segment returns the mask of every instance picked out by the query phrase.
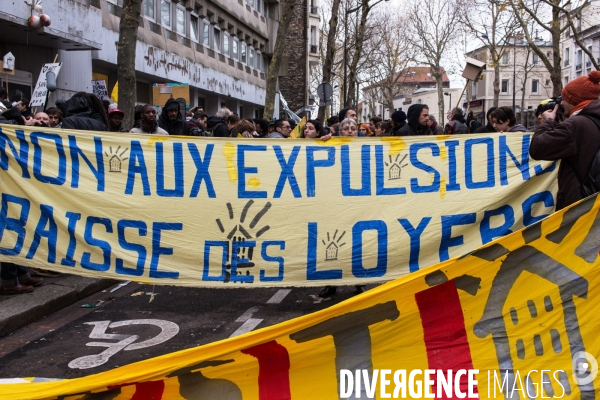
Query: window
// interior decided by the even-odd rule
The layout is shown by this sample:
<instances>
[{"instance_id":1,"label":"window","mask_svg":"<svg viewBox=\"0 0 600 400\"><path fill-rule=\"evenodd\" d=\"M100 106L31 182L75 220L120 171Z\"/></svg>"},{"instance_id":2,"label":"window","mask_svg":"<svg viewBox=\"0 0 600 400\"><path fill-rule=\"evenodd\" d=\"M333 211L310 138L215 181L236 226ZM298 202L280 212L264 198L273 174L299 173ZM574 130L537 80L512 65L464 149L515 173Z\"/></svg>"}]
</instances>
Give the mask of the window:
<instances>
[{"instance_id":1,"label":"window","mask_svg":"<svg viewBox=\"0 0 600 400\"><path fill-rule=\"evenodd\" d=\"M581 49L577 51L576 56L576 60L575 65L576 63L576 69L579 70L581 69L583 60L583 53Z\"/></svg>"},{"instance_id":2,"label":"window","mask_svg":"<svg viewBox=\"0 0 600 400\"><path fill-rule=\"evenodd\" d=\"M564 57L565 62L565 66L567 66L569 65L570 57L570 48L566 48L565 50Z\"/></svg>"},{"instance_id":3,"label":"window","mask_svg":"<svg viewBox=\"0 0 600 400\"><path fill-rule=\"evenodd\" d=\"M163 26L169 29L171 28L171 2L168 0L161 0L161 22Z\"/></svg>"},{"instance_id":4,"label":"window","mask_svg":"<svg viewBox=\"0 0 600 400\"><path fill-rule=\"evenodd\" d=\"M538 94L539 92L539 80L533 79L532 82L531 90L532 94Z\"/></svg>"},{"instance_id":5,"label":"window","mask_svg":"<svg viewBox=\"0 0 600 400\"><path fill-rule=\"evenodd\" d=\"M509 54L505 52L502 55L501 60L501 64L504 65L508 65L509 60L508 62Z\"/></svg>"},{"instance_id":6,"label":"window","mask_svg":"<svg viewBox=\"0 0 600 400\"><path fill-rule=\"evenodd\" d=\"M310 45L312 46L316 46L317 42L316 35L316 26L311 26L310 31Z\"/></svg>"},{"instance_id":7,"label":"window","mask_svg":"<svg viewBox=\"0 0 600 400\"><path fill-rule=\"evenodd\" d=\"M209 39L210 26L208 22L204 20L203 25L203 35L202 42L205 46L209 47L210 44Z\"/></svg>"},{"instance_id":8,"label":"window","mask_svg":"<svg viewBox=\"0 0 600 400\"><path fill-rule=\"evenodd\" d=\"M223 49L222 54L223 54L228 57L230 56L230 36L227 32L223 32Z\"/></svg>"},{"instance_id":9,"label":"window","mask_svg":"<svg viewBox=\"0 0 600 400\"><path fill-rule=\"evenodd\" d=\"M214 28L213 35L213 49L218 52L222 51L221 50L221 32L219 28L215 26Z\"/></svg>"},{"instance_id":10,"label":"window","mask_svg":"<svg viewBox=\"0 0 600 400\"><path fill-rule=\"evenodd\" d=\"M254 8L254 6L255 0L246 0L246 4L252 8Z\"/></svg>"},{"instance_id":11,"label":"window","mask_svg":"<svg viewBox=\"0 0 600 400\"><path fill-rule=\"evenodd\" d=\"M262 57L261 52L257 50L256 53L256 70L260 71L261 69L261 61Z\"/></svg>"},{"instance_id":12,"label":"window","mask_svg":"<svg viewBox=\"0 0 600 400\"><path fill-rule=\"evenodd\" d=\"M183 7L177 6L176 11L176 32L181 35L185 37L185 10Z\"/></svg>"},{"instance_id":13,"label":"window","mask_svg":"<svg viewBox=\"0 0 600 400\"><path fill-rule=\"evenodd\" d=\"M198 42L199 38L198 33L199 23L199 19L197 15L191 13L190 18L190 37L194 42Z\"/></svg>"},{"instance_id":14,"label":"window","mask_svg":"<svg viewBox=\"0 0 600 400\"><path fill-rule=\"evenodd\" d=\"M267 72L268 66L268 58L265 56L263 56L262 67L262 72L266 74L268 71Z\"/></svg>"},{"instance_id":15,"label":"window","mask_svg":"<svg viewBox=\"0 0 600 400\"><path fill-rule=\"evenodd\" d=\"M261 10L262 0L256 0L256 9L259 14L261 14Z\"/></svg>"},{"instance_id":16,"label":"window","mask_svg":"<svg viewBox=\"0 0 600 400\"><path fill-rule=\"evenodd\" d=\"M117 15L117 9L118 3L117 5L117 0L107 0L107 4L109 13L114 14L112 15Z\"/></svg>"},{"instance_id":17,"label":"window","mask_svg":"<svg viewBox=\"0 0 600 400\"><path fill-rule=\"evenodd\" d=\"M232 58L237 61L238 59L239 61L238 46L239 40L236 38L234 38L232 42L232 50L231 55L232 53Z\"/></svg>"},{"instance_id":18,"label":"window","mask_svg":"<svg viewBox=\"0 0 600 400\"><path fill-rule=\"evenodd\" d=\"M246 61L246 43L242 41L241 44L240 58L240 62L244 63L245 65Z\"/></svg>"},{"instance_id":19,"label":"window","mask_svg":"<svg viewBox=\"0 0 600 400\"><path fill-rule=\"evenodd\" d=\"M248 64L250 67L254 67L254 48L250 47L248 49Z\"/></svg>"},{"instance_id":20,"label":"window","mask_svg":"<svg viewBox=\"0 0 600 400\"><path fill-rule=\"evenodd\" d=\"M509 92L509 84L510 80L508 79L502 79L501 84L501 93L506 94Z\"/></svg>"},{"instance_id":21,"label":"window","mask_svg":"<svg viewBox=\"0 0 600 400\"><path fill-rule=\"evenodd\" d=\"M144 0L143 3L143 16L153 21L155 20L155 10L154 8L155 4L154 0Z\"/></svg>"},{"instance_id":22,"label":"window","mask_svg":"<svg viewBox=\"0 0 600 400\"><path fill-rule=\"evenodd\" d=\"M590 56L588 55L587 57L586 66L588 69L591 68L592 64L592 61ZM588 49L589 53L592 53L592 46L589 46Z\"/></svg>"},{"instance_id":23,"label":"window","mask_svg":"<svg viewBox=\"0 0 600 400\"><path fill-rule=\"evenodd\" d=\"M533 54L532 60L533 64L534 65L538 65L539 63L539 56L537 54Z\"/></svg>"},{"instance_id":24,"label":"window","mask_svg":"<svg viewBox=\"0 0 600 400\"><path fill-rule=\"evenodd\" d=\"M266 2L266 1L259 0L257 1L262 1L263 5L262 10L263 8L263 15L266 19L268 16L268 6Z\"/></svg>"},{"instance_id":25,"label":"window","mask_svg":"<svg viewBox=\"0 0 600 400\"><path fill-rule=\"evenodd\" d=\"M567 85L569 81L569 77L564 77L564 85Z\"/></svg>"}]
</instances>

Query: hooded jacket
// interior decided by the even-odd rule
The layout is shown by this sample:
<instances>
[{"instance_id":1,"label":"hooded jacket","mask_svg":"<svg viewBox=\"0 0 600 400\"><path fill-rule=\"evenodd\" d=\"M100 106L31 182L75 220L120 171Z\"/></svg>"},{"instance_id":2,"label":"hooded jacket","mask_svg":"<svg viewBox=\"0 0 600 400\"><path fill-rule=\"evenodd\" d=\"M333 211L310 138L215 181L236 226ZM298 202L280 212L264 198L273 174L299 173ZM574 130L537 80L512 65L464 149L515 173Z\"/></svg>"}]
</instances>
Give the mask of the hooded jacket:
<instances>
[{"instance_id":1,"label":"hooded jacket","mask_svg":"<svg viewBox=\"0 0 600 400\"><path fill-rule=\"evenodd\" d=\"M528 130L524 126L520 124L516 124L508 131L511 132L525 132Z\"/></svg>"},{"instance_id":2,"label":"hooded jacket","mask_svg":"<svg viewBox=\"0 0 600 400\"><path fill-rule=\"evenodd\" d=\"M93 111L85 98L81 97L72 97L64 103L64 108L66 116L62 122L62 128L65 129L85 130L98 131L109 131L108 127L105 122L100 113Z\"/></svg>"},{"instance_id":3,"label":"hooded jacket","mask_svg":"<svg viewBox=\"0 0 600 400\"><path fill-rule=\"evenodd\" d=\"M419 118L422 111L426 106L425 104L414 104L409 107L407 114L407 124L403 127L398 130L396 134L400 136L430 135L431 133L430 127L426 125L424 126L419 124Z\"/></svg>"},{"instance_id":4,"label":"hooded jacket","mask_svg":"<svg viewBox=\"0 0 600 400\"><path fill-rule=\"evenodd\" d=\"M180 109L180 105L178 101L172 98L168 99L163 108L158 120L158 125L167 132L172 135L199 136L199 132L191 128L183 117ZM177 107L178 113L176 120L171 121L168 116L168 110Z\"/></svg>"},{"instance_id":5,"label":"hooded jacket","mask_svg":"<svg viewBox=\"0 0 600 400\"><path fill-rule=\"evenodd\" d=\"M456 109L456 110L451 121L445 125L444 133L449 134L462 134L471 133L467 125L465 120L464 115L461 109Z\"/></svg>"},{"instance_id":6,"label":"hooded jacket","mask_svg":"<svg viewBox=\"0 0 600 400\"><path fill-rule=\"evenodd\" d=\"M595 100L577 114L566 119L562 122L558 123L552 119L548 119L538 126L532 138L529 151L531 157L536 160L562 160L558 173L558 189L556 207L557 211L584 198L581 192L582 181L586 177L596 154L600 149L600 131L594 122L584 115L591 115L600 120L600 100Z\"/></svg>"},{"instance_id":7,"label":"hooded jacket","mask_svg":"<svg viewBox=\"0 0 600 400\"><path fill-rule=\"evenodd\" d=\"M229 137L229 130L226 123L222 118L215 116L210 116L207 121L207 128L212 131L214 137Z\"/></svg>"},{"instance_id":8,"label":"hooded jacket","mask_svg":"<svg viewBox=\"0 0 600 400\"><path fill-rule=\"evenodd\" d=\"M0 114L0 124L11 124L24 125L22 115L19 109L15 106L10 105L12 106L7 109L4 113Z\"/></svg>"}]
</instances>

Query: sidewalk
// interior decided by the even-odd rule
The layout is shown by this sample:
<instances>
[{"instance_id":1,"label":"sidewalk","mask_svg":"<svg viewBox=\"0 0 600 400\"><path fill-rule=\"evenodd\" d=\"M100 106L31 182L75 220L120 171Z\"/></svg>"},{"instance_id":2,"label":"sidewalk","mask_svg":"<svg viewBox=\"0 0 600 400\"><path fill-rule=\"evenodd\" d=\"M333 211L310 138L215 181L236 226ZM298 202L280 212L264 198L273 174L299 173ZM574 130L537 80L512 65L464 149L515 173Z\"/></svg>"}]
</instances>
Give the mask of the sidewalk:
<instances>
[{"instance_id":1,"label":"sidewalk","mask_svg":"<svg viewBox=\"0 0 600 400\"><path fill-rule=\"evenodd\" d=\"M106 279L96 279L66 274L53 278L44 278L44 282L41 286L37 287L30 293L8 296L0 296L0 337L7 335L16 330L93 294L115 284L117 281Z\"/></svg>"}]
</instances>

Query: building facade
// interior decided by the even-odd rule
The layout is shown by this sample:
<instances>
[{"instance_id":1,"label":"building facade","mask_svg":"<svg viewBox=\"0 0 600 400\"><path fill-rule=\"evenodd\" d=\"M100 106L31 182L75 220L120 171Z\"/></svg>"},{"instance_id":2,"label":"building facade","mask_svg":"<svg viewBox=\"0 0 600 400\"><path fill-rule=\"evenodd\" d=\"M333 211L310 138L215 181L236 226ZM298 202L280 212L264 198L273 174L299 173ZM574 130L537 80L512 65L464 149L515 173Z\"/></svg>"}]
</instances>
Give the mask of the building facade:
<instances>
[{"instance_id":1,"label":"building facade","mask_svg":"<svg viewBox=\"0 0 600 400\"><path fill-rule=\"evenodd\" d=\"M561 52L563 67L562 71L563 85L565 85L573 79L589 74L595 68L592 62L593 57L600 64L600 1L594 0L589 3L582 12L580 17L573 15L572 19L575 25L575 33L571 28L567 28L561 37ZM583 51L576 41L575 34L576 34L585 47L592 53L591 57ZM566 17L562 17L561 26L567 25Z\"/></svg>"},{"instance_id":2,"label":"building facade","mask_svg":"<svg viewBox=\"0 0 600 400\"><path fill-rule=\"evenodd\" d=\"M514 98L517 121L528 127L534 125L535 111L540 102L552 96L552 84L550 80L550 74L536 53L532 51L526 41L522 37L516 36L506 48L499 60L500 67L499 86L500 91L499 95L498 106L507 106L512 107ZM463 105L463 109L469 107L474 113L482 124L486 123L485 115L488 109L493 106L494 92L494 69L491 63L491 54L489 48L482 46L468 53L467 56L487 63L479 81L471 83L467 89L467 100ZM536 43L538 47L544 51L547 57L552 58L552 44L541 40Z\"/></svg>"},{"instance_id":3,"label":"building facade","mask_svg":"<svg viewBox=\"0 0 600 400\"><path fill-rule=\"evenodd\" d=\"M273 50L278 23L279 3L262 0L143 0L136 52L137 101L153 104L156 91L154 84L171 83L189 84L189 106L201 105L210 114L214 114L221 106L226 106L243 117L261 117L265 101L267 67ZM42 30L29 29L26 18L35 13L25 2L0 2L0 56L10 52L15 56L15 75L0 76L4 87L8 84L10 95L28 98L44 63L50 63L56 58L62 65L57 81L57 90L49 96L48 104L52 106L57 99L65 99L79 91L92 92L92 80L105 80L109 94L117 81L117 51L122 0L47 0L42 3L44 14L51 16L52 24Z\"/></svg>"}]
</instances>

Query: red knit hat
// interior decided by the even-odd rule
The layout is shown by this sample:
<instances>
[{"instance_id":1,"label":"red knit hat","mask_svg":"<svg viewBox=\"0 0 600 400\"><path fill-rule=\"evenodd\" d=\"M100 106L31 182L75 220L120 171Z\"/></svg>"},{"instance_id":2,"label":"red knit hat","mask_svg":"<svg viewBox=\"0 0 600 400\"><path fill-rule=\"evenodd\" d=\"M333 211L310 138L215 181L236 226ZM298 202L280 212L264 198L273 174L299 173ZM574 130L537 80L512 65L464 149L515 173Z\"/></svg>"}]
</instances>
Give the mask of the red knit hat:
<instances>
[{"instance_id":1,"label":"red knit hat","mask_svg":"<svg viewBox=\"0 0 600 400\"><path fill-rule=\"evenodd\" d=\"M595 100L599 98L600 94L600 71L596 70L589 73L589 75L577 78L567 84L562 91L562 96L565 101L575 106L584 101L589 100Z\"/></svg>"}]
</instances>

